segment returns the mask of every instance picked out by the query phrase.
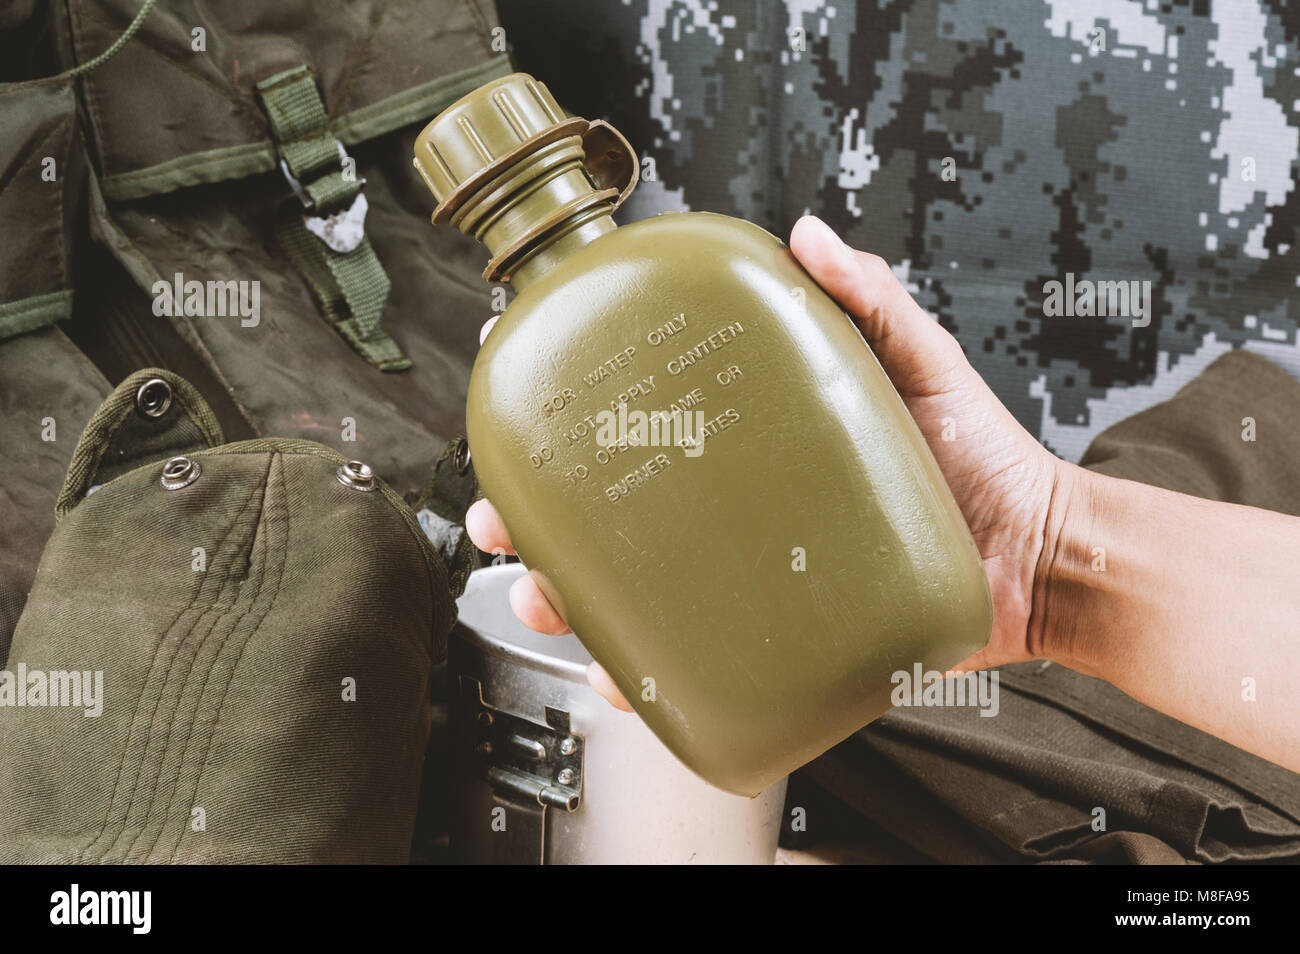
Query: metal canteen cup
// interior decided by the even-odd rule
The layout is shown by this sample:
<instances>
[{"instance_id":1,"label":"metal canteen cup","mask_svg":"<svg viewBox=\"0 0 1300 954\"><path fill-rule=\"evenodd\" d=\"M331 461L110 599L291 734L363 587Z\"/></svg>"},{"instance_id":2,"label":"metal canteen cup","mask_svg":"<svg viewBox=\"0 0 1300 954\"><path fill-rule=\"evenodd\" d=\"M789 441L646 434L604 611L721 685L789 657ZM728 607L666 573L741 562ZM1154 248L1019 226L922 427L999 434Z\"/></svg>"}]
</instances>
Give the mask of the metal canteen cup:
<instances>
[{"instance_id":1,"label":"metal canteen cup","mask_svg":"<svg viewBox=\"0 0 1300 954\"><path fill-rule=\"evenodd\" d=\"M528 630L510 613L506 595L511 583L526 571L517 562L474 571L458 604L460 620L453 632L449 648L455 800L452 845L454 859L469 863L664 863L771 864L776 854L787 780L783 779L753 799L727 793L709 785L680 763L636 715L614 709L588 686L584 673L591 658L573 635L551 637Z\"/></svg>"}]
</instances>

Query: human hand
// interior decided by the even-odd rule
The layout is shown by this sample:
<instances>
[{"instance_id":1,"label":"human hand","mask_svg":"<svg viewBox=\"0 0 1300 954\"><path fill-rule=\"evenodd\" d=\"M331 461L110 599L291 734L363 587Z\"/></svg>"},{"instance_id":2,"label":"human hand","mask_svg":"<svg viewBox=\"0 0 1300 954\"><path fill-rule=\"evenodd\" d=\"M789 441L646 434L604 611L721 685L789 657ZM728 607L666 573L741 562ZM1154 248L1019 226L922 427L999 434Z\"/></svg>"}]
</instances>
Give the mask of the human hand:
<instances>
[{"instance_id":1,"label":"human hand","mask_svg":"<svg viewBox=\"0 0 1300 954\"><path fill-rule=\"evenodd\" d=\"M795 224L789 247L812 278L841 305L857 325L893 383L931 449L971 531L988 576L995 614L989 645L953 669L965 671L1056 655L1056 647L1044 644L1042 621L1032 619L1036 579L1046 540L1059 529L1059 517L1050 514L1054 497L1066 501L1074 492L1077 469L1055 457L1019 424L970 364L956 339L916 303L881 257L848 248L822 220L807 215Z\"/></svg>"}]
</instances>

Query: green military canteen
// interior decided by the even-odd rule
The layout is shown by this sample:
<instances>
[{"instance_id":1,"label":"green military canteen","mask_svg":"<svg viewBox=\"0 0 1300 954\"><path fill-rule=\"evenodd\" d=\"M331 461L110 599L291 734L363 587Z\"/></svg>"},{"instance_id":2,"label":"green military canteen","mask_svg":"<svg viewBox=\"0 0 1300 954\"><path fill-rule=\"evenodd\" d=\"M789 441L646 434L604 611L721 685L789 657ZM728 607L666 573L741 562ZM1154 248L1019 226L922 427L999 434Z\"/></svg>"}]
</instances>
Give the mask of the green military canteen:
<instances>
[{"instance_id":1,"label":"green military canteen","mask_svg":"<svg viewBox=\"0 0 1300 954\"><path fill-rule=\"evenodd\" d=\"M964 520L922 435L858 330L774 236L749 222L709 213L667 213L618 228L611 216L639 178L637 154L608 123L567 117L543 84L522 73L493 80L444 110L417 138L415 164L438 201L432 221L457 227L489 248L488 281L509 281L518 293L487 338L469 380L468 437L481 485L508 525L515 547L537 582L646 723L688 767L724 790L753 796L888 710L895 672L946 670L987 643L992 603L982 563Z\"/></svg>"}]
</instances>

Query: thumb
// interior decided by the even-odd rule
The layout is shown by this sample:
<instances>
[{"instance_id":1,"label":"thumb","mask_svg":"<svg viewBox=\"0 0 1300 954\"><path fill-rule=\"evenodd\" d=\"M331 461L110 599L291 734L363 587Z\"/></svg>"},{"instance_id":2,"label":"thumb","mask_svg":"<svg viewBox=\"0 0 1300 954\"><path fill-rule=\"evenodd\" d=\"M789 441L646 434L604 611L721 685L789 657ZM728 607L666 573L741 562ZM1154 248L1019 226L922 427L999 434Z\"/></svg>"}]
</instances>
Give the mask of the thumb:
<instances>
[{"instance_id":1,"label":"thumb","mask_svg":"<svg viewBox=\"0 0 1300 954\"><path fill-rule=\"evenodd\" d=\"M917 396L942 390L969 367L957 341L914 301L882 257L850 249L821 219L807 215L794 224L790 241L791 250L813 279L849 313L898 389L906 395Z\"/></svg>"}]
</instances>

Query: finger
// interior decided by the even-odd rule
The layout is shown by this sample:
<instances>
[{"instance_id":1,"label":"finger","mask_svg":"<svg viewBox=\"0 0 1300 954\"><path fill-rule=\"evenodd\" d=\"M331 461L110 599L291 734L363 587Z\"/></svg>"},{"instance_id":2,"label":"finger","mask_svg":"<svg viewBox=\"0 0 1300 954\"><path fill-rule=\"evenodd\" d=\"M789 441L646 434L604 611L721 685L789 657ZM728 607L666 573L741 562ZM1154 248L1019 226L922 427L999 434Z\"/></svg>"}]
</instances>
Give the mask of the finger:
<instances>
[{"instance_id":1,"label":"finger","mask_svg":"<svg viewBox=\"0 0 1300 954\"><path fill-rule=\"evenodd\" d=\"M485 322L480 331L480 345L482 345L486 339L487 336L497 322L500 317L499 315L492 317Z\"/></svg>"},{"instance_id":2,"label":"finger","mask_svg":"<svg viewBox=\"0 0 1300 954\"><path fill-rule=\"evenodd\" d=\"M947 671L944 676L962 675L991 668L999 664L995 654L990 646L987 646L968 657Z\"/></svg>"},{"instance_id":3,"label":"finger","mask_svg":"<svg viewBox=\"0 0 1300 954\"><path fill-rule=\"evenodd\" d=\"M805 216L794 224L789 247L814 280L853 317L874 352L901 390L916 392L929 390L935 379L959 367L968 367L957 341L917 304L881 257L849 248L824 222L813 216Z\"/></svg>"},{"instance_id":4,"label":"finger","mask_svg":"<svg viewBox=\"0 0 1300 954\"><path fill-rule=\"evenodd\" d=\"M959 663L947 673L961 675L1028 661L1039 658L1023 649L1023 644L1010 644L995 630L994 636L988 644Z\"/></svg>"},{"instance_id":5,"label":"finger","mask_svg":"<svg viewBox=\"0 0 1300 954\"><path fill-rule=\"evenodd\" d=\"M490 553L515 555L508 532L499 514L487 499L480 499L471 505L465 515L465 528L471 540L478 549Z\"/></svg>"},{"instance_id":6,"label":"finger","mask_svg":"<svg viewBox=\"0 0 1300 954\"><path fill-rule=\"evenodd\" d=\"M512 610L520 621L531 630L549 635L560 635L570 632L568 625L547 599L531 576L525 575L516 580L511 586L509 592L509 602Z\"/></svg>"},{"instance_id":7,"label":"finger","mask_svg":"<svg viewBox=\"0 0 1300 954\"><path fill-rule=\"evenodd\" d=\"M587 674L588 682L594 690L616 708L626 712L632 712L633 708L625 699L606 670L595 661L588 665Z\"/></svg>"}]
</instances>

